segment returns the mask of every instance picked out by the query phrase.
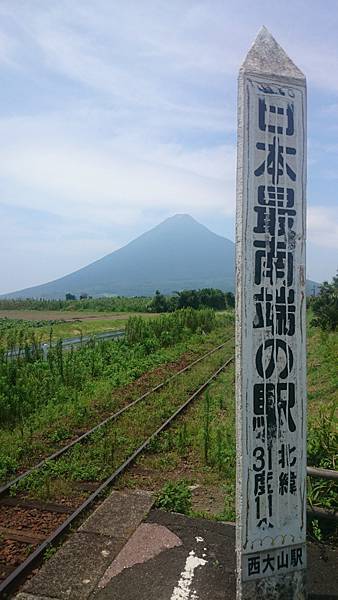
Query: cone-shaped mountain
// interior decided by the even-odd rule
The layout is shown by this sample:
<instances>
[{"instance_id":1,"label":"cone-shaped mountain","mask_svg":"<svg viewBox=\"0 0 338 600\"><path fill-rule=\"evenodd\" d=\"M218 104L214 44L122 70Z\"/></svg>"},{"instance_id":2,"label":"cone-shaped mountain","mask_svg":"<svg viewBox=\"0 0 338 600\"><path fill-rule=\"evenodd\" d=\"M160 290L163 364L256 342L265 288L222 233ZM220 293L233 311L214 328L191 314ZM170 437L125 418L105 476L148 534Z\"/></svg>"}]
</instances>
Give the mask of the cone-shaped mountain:
<instances>
[{"instance_id":1,"label":"cone-shaped mountain","mask_svg":"<svg viewBox=\"0 0 338 600\"><path fill-rule=\"evenodd\" d=\"M179 214L165 220L157 226L143 234L123 247L77 271L51 282L5 295L10 297L63 298L67 292L77 295L84 293L94 296L107 295L152 295L158 288L164 293L170 293L176 290L215 287L229 291L234 289L234 261L235 247L233 242L212 232L187 214Z\"/></svg>"}]
</instances>

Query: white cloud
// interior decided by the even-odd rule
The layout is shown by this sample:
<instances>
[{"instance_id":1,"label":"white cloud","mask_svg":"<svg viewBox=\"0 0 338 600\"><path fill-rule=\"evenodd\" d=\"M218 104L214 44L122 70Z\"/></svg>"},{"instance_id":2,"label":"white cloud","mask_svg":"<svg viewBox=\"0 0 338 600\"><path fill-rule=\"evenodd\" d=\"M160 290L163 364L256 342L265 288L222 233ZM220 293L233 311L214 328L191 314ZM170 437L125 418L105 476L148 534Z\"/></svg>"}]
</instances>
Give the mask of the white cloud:
<instances>
[{"instance_id":1,"label":"white cloud","mask_svg":"<svg viewBox=\"0 0 338 600\"><path fill-rule=\"evenodd\" d=\"M17 116L0 120L0 175L2 179L2 201L30 210L48 211L73 225L76 219L82 220L75 234L84 242L82 251L63 236L63 245L59 257L62 271L68 269L67 252L72 253L74 269L82 255L89 260L127 241L132 229L139 233L174 212L189 212L206 222L212 222L216 215L230 217L234 215L235 181L236 78L239 66L261 24L262 13L268 27L307 75L311 94L311 164L316 164L313 196L320 190L323 206L309 208L309 239L329 252L337 246L336 215L325 205L325 185L336 176L337 148L333 136L337 126L338 50L335 20L338 12L333 10L329 21L321 6L296 0L283 12L276 0L260 0L260 10L248 0L171 0L151 0L114 2L104 0L69 0L24 2L20 0L1 0L2 31L0 35L0 58L10 76L4 103L4 113ZM29 226L17 230L12 222L13 246L19 241L33 257L43 253L53 263L55 252L52 236L60 241L61 225L54 229L49 243L29 241L34 232ZM99 229L105 227L129 233L106 242L100 239ZM12 255L9 236L7 242L8 256Z\"/></svg>"},{"instance_id":2,"label":"white cloud","mask_svg":"<svg viewBox=\"0 0 338 600\"><path fill-rule=\"evenodd\" d=\"M22 118L0 121L0 133L6 142L0 150L0 174L4 181L15 181L15 185L20 191L15 195L5 186L5 199L14 198L16 204L29 208L49 211L64 217L74 217L79 213L96 223L105 223L107 219L121 225L133 222L145 211L153 209L174 212L197 210L201 212L222 207L229 214L233 213L234 203L235 149L230 145L211 146L198 149L191 149L175 144L163 143L145 139L144 134L113 137L100 143L93 139L80 140L76 138L77 126L72 130L68 122L59 118L41 119L26 119Z\"/></svg>"},{"instance_id":3,"label":"white cloud","mask_svg":"<svg viewBox=\"0 0 338 600\"><path fill-rule=\"evenodd\" d=\"M338 250L338 234L337 211L324 206L311 206L308 210L307 220L308 228L308 240L319 246ZM338 253L337 255L337 262L338 260Z\"/></svg>"}]
</instances>

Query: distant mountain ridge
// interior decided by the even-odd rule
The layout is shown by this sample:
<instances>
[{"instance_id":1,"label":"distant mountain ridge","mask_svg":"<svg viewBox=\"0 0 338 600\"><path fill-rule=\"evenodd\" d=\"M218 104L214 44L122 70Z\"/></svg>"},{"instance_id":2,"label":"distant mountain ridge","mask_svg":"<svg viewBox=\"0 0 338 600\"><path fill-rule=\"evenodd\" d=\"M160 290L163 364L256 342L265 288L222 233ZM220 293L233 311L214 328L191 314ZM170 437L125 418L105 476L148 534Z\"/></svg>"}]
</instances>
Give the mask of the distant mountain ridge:
<instances>
[{"instance_id":1,"label":"distant mountain ridge","mask_svg":"<svg viewBox=\"0 0 338 600\"><path fill-rule=\"evenodd\" d=\"M167 219L119 249L88 265L68 275L47 283L6 294L1 297L10 298L64 298L67 292L77 295L85 293L92 296L114 295L135 296L152 296L157 288L163 293L168 294L185 289L198 289L206 287L213 287L228 291L234 291L235 271L235 246L233 242L212 232L206 227L187 214L177 214Z\"/></svg>"}]
</instances>

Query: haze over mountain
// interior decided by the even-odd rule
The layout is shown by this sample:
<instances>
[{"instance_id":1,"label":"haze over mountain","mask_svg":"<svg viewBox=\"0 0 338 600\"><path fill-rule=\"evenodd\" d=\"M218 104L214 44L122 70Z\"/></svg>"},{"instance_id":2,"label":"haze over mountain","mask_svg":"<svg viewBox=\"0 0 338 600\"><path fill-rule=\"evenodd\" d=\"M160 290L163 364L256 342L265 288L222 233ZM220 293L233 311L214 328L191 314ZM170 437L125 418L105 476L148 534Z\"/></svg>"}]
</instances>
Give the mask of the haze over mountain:
<instances>
[{"instance_id":1,"label":"haze over mountain","mask_svg":"<svg viewBox=\"0 0 338 600\"><path fill-rule=\"evenodd\" d=\"M167 219L149 231L143 234L123 247L77 271L51 282L3 295L8 298L26 297L41 298L63 298L67 292L77 295L86 293L92 296L113 295L153 295L156 289L168 294L176 290L215 287L228 291L234 289L234 273L235 247L233 242L214 233L187 214L178 214Z\"/></svg>"},{"instance_id":2,"label":"haze over mountain","mask_svg":"<svg viewBox=\"0 0 338 600\"><path fill-rule=\"evenodd\" d=\"M80 269L63 277L47 283L6 294L1 297L10 298L64 298L68 292L78 296L84 293L93 296L116 295L132 296L137 295L152 296L157 288L166 295L184 289L198 289L206 287L213 287L228 291L234 291L235 263L235 246L233 242L212 232L206 227L187 214L176 214L140 236L123 247ZM307 280L307 293L312 294L314 289L318 292L318 283Z\"/></svg>"}]
</instances>

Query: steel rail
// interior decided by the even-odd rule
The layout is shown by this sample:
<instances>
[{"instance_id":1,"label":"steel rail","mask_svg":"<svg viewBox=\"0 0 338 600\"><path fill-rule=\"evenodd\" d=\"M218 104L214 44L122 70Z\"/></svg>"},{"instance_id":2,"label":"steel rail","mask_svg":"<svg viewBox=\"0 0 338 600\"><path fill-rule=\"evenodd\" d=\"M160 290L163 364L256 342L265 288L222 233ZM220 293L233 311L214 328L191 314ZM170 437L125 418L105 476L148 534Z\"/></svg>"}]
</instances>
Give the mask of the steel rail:
<instances>
[{"instance_id":1,"label":"steel rail","mask_svg":"<svg viewBox=\"0 0 338 600\"><path fill-rule=\"evenodd\" d=\"M338 521L338 510L332 509L327 509L315 506L312 506L308 505L307 508L307 516L310 518L322 519L334 521Z\"/></svg>"},{"instance_id":2,"label":"steel rail","mask_svg":"<svg viewBox=\"0 0 338 600\"><path fill-rule=\"evenodd\" d=\"M152 388L130 403L120 409L68 444L50 455L29 469L22 473L12 480L1 486L0 487L0 498L14 485L33 472L40 468L48 462L57 459L65 453L75 445L81 442L91 435L96 431L108 423L117 418L126 411L150 395L161 389L176 377L186 371L212 354L224 347L234 336L231 336L221 344L214 348L168 378L159 384Z\"/></svg>"},{"instance_id":3,"label":"steel rail","mask_svg":"<svg viewBox=\"0 0 338 600\"><path fill-rule=\"evenodd\" d=\"M0 585L0 594L10 591L15 585L18 579L32 569L34 564L40 559L43 553L49 546L57 541L68 529L79 515L83 513L103 491L115 481L141 453L150 444L152 440L168 427L188 406L191 402L203 392L233 360L235 356L232 356L215 371L181 406L136 449L104 482L100 484L96 490L51 534L47 537L45 541L28 556Z\"/></svg>"},{"instance_id":4,"label":"steel rail","mask_svg":"<svg viewBox=\"0 0 338 600\"><path fill-rule=\"evenodd\" d=\"M307 475L311 477L318 478L322 478L330 480L338 480L338 471L331 470L327 469L319 468L308 466L307 469Z\"/></svg>"}]
</instances>

